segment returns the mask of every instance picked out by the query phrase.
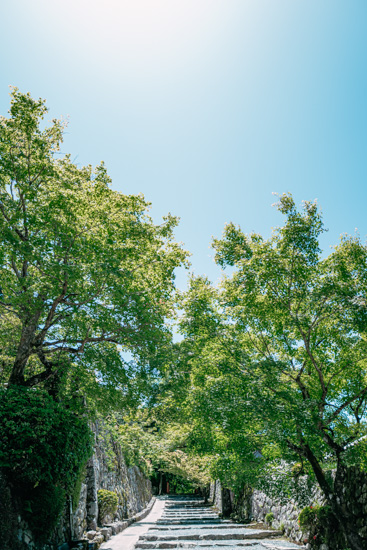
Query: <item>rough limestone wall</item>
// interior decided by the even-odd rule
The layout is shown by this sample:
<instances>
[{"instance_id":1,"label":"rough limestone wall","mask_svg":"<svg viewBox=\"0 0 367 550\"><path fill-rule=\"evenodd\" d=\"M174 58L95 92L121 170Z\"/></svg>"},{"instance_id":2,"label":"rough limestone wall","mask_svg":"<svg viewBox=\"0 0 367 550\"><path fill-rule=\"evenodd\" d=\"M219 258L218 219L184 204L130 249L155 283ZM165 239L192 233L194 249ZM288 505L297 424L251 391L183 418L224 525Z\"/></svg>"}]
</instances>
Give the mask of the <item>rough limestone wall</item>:
<instances>
[{"instance_id":1,"label":"rough limestone wall","mask_svg":"<svg viewBox=\"0 0 367 550\"><path fill-rule=\"evenodd\" d=\"M302 532L298 523L298 518L302 509L306 506L318 504L322 506L325 502L323 494L318 486L314 486L305 494L305 489L308 485L306 476L301 476L298 482L303 488L302 493L302 504L290 498L286 501L279 498L271 497L263 492L254 489L246 506L250 512L246 519L264 522L266 514L273 513L274 517L272 527L276 529L284 529L285 535L295 542L301 542L308 539L308 533ZM337 492L343 495L338 501L347 511L352 512L357 524L359 535L365 540L365 546L367 550L367 474L353 467L338 473L338 478L334 480L335 486L339 484L342 489ZM223 492L219 481L211 483L210 492L211 499L221 512L223 510ZM335 550L335 548L330 548L325 544L321 544L320 550ZM308 543L305 548L310 548Z\"/></svg>"},{"instance_id":2,"label":"rough limestone wall","mask_svg":"<svg viewBox=\"0 0 367 550\"><path fill-rule=\"evenodd\" d=\"M252 498L252 514L254 519L263 521L267 512L272 512L274 515L273 527L278 528L283 524L287 536L293 540L298 542L308 539L308 533L302 533L298 524L298 517L304 506L317 504L324 505L325 499L320 489L316 485L311 491L309 495L308 502L303 502L301 506L291 499L287 503L281 502L258 491L254 491ZM335 489L339 484L340 488L336 493L343 496L339 497L339 503L343 506L345 510L352 513L356 521L358 528L359 535L365 540L365 546L367 549L367 474L354 467L350 467L339 473L337 479L334 479ZM336 550L333 548L328 548L326 544L320 546L324 550Z\"/></svg>"},{"instance_id":3,"label":"rough limestone wall","mask_svg":"<svg viewBox=\"0 0 367 550\"><path fill-rule=\"evenodd\" d=\"M284 529L285 535L295 542L300 542L307 538L307 533L303 533L300 528L298 522L298 518L301 511L305 506L318 503L319 504L324 502L322 494L318 487L314 487L309 496L308 502L304 502L302 506L292 499L285 502L279 499L269 497L264 493L260 491L254 490L251 499L251 507L252 519L264 523L266 514L273 513L274 519L271 526L276 529Z\"/></svg>"},{"instance_id":4,"label":"rough limestone wall","mask_svg":"<svg viewBox=\"0 0 367 550\"><path fill-rule=\"evenodd\" d=\"M209 491L209 496L208 498L210 503L212 504L214 503L215 495L215 482L213 481L210 482Z\"/></svg>"},{"instance_id":5,"label":"rough limestone wall","mask_svg":"<svg viewBox=\"0 0 367 550\"><path fill-rule=\"evenodd\" d=\"M64 514L50 540L47 544L40 546L35 544L31 532L26 523L19 518L14 535L19 543L19 550L63 550L67 548L66 542L69 538L70 528L73 540L78 540L83 538L86 531L97 529L99 521L98 514L98 501L97 494L99 489L105 489L116 492L119 497L119 504L118 509L114 517L109 518L112 523L133 517L147 506L152 497L151 483L136 466L127 467L120 448L111 438L108 447L101 434L102 429L100 424L94 424L93 429L96 435L96 441L95 452L87 464L85 476L81 486L79 501L75 510L70 511L70 502L67 503ZM0 543L0 550L7 550L7 548L2 548ZM71 516L71 527L69 520Z\"/></svg>"},{"instance_id":6,"label":"rough limestone wall","mask_svg":"<svg viewBox=\"0 0 367 550\"><path fill-rule=\"evenodd\" d=\"M209 494L209 502L217 509L219 513L223 513L223 491L222 486L219 480L215 480L217 481L213 481L210 483Z\"/></svg>"},{"instance_id":7,"label":"rough limestone wall","mask_svg":"<svg viewBox=\"0 0 367 550\"><path fill-rule=\"evenodd\" d=\"M299 542L307 538L307 534L303 533L300 529L298 523L298 518L301 511L304 506L314 503L323 503L321 491L315 487L310 494L307 502L301 506L291 499L285 503L275 498L271 498L261 491L253 490L249 503L244 503L245 512L251 511L246 519L264 523L266 514L272 512L274 516L272 527L276 529L284 528L285 535L294 541ZM220 481L211 482L210 491L210 499L214 505L221 513L225 512L225 497ZM232 497L231 501L233 505L233 492L227 490ZM243 512L241 511L232 509L233 512ZM240 514L243 518L246 514Z\"/></svg>"},{"instance_id":8,"label":"rough limestone wall","mask_svg":"<svg viewBox=\"0 0 367 550\"><path fill-rule=\"evenodd\" d=\"M88 461L85 480L82 484L79 502L78 506L73 515L73 537L78 540L86 530L95 530L101 521L98 515L98 489L104 489L115 492L119 498L119 503L117 511L114 517L106 518L110 521L121 521L132 517L145 508L148 504L152 497L152 489L150 480L146 479L137 466L127 467L119 445L113 439L109 439L107 447L104 437L105 433L101 425L96 423L93 428L96 435L96 443L95 452L92 458Z\"/></svg>"}]
</instances>

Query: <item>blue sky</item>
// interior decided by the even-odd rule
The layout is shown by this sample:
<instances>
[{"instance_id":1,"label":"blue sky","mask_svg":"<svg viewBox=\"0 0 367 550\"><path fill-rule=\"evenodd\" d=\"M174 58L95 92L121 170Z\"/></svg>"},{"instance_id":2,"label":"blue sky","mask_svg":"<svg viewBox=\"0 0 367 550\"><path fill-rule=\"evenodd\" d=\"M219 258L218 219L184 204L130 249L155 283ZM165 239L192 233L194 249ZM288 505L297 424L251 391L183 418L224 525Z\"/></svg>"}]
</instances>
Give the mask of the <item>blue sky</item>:
<instances>
[{"instance_id":1,"label":"blue sky","mask_svg":"<svg viewBox=\"0 0 367 550\"><path fill-rule=\"evenodd\" d=\"M322 238L325 249L336 243L341 233L354 233L356 227L364 241L367 233L367 2L363 0L164 0L13 0L0 5L1 35L0 112L5 115L9 105L8 86L15 85L37 97L46 97L51 117L69 116L69 123L63 149L80 165L105 161L115 189L127 193L143 193L152 204L152 214L156 221L169 211L182 218L176 235L192 253L192 268L216 281L219 273L213 262L209 247L212 235L219 236L226 222L239 223L245 232L256 231L268 236L272 227L282 224L282 218L271 205L276 201L272 193L292 192L297 202L318 198L329 232ZM184 287L186 275L179 273L178 284Z\"/></svg>"}]
</instances>

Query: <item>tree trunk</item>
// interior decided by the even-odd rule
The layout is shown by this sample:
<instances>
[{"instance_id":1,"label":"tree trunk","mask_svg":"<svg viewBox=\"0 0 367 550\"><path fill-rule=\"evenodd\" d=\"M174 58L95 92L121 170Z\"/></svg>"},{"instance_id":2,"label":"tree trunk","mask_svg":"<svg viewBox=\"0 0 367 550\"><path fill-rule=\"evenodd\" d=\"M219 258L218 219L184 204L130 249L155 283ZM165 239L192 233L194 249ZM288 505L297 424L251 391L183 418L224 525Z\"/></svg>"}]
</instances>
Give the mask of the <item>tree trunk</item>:
<instances>
[{"instance_id":1,"label":"tree trunk","mask_svg":"<svg viewBox=\"0 0 367 550\"><path fill-rule=\"evenodd\" d=\"M339 523L341 532L342 531L351 550L365 550L367 547L367 541L360 536L358 532L362 525L358 528L357 522L362 519L366 526L367 522L364 512L364 507L357 497L357 486L363 483L361 472L357 469L353 468L349 470L339 463L337 469L335 477L333 498L330 501L330 505ZM351 502L351 495L353 495L353 499Z\"/></svg>"},{"instance_id":2,"label":"tree trunk","mask_svg":"<svg viewBox=\"0 0 367 550\"><path fill-rule=\"evenodd\" d=\"M24 323L18 348L17 353L12 370L9 380L9 385L24 385L25 381L25 371L32 349L32 344L34 341L36 331L41 312L41 310Z\"/></svg>"},{"instance_id":3,"label":"tree trunk","mask_svg":"<svg viewBox=\"0 0 367 550\"><path fill-rule=\"evenodd\" d=\"M366 540L361 537L358 533L358 529L355 522L355 518L350 514L345 514L345 510L335 502L333 504L329 503L333 511L334 515L338 522L340 528L340 532L344 535L346 544L350 550L366 550ZM339 550L336 547L335 550Z\"/></svg>"},{"instance_id":4,"label":"tree trunk","mask_svg":"<svg viewBox=\"0 0 367 550\"><path fill-rule=\"evenodd\" d=\"M345 533L348 543L351 549L352 550L365 550L366 548L366 541L361 538L357 533L351 532L348 528Z\"/></svg>"},{"instance_id":5,"label":"tree trunk","mask_svg":"<svg viewBox=\"0 0 367 550\"><path fill-rule=\"evenodd\" d=\"M347 475L347 471L339 461L340 457L338 459L338 464L334 483L329 483L324 471L310 447L306 442L301 442L302 447L298 447L297 452L308 460L312 468L321 489L324 494L333 514L334 518L345 538L350 550L366 550L367 546L367 541L360 536L358 532L357 521L358 517L355 512L355 506L351 506L350 498L351 494L355 495L355 491L351 490L350 481ZM335 526L329 526L329 531L332 535ZM339 550L336 547L332 550ZM356 502L357 504L357 496L355 496ZM367 525L367 519L364 524ZM357 473L355 473L356 478L357 480ZM296 450L294 446L292 450ZM349 494L349 498L345 496Z\"/></svg>"}]
</instances>

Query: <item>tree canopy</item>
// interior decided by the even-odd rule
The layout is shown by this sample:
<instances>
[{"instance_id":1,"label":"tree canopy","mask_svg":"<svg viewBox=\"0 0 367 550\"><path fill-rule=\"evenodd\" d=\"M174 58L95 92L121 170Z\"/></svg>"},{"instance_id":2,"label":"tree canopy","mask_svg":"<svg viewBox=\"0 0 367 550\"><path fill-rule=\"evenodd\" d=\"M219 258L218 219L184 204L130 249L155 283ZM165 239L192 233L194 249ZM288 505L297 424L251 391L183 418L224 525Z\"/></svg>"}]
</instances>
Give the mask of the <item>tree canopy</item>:
<instances>
[{"instance_id":1,"label":"tree canopy","mask_svg":"<svg viewBox=\"0 0 367 550\"><path fill-rule=\"evenodd\" d=\"M217 263L224 268L230 265L232 274L223 278L220 288L214 287L203 277L192 278L189 290L183 298L181 328L184 339L179 348L185 359L176 362L175 368L186 372L186 395L181 391L179 405L193 426L193 442L199 452L217 454L216 471L226 484L235 488L247 482L252 484L266 462L273 459L298 460L313 473L332 508L334 516L348 525L346 534L351 548L362 548L354 519L345 506L338 487L338 479L350 464L366 469L367 347L367 249L358 238L344 236L328 257L322 256L318 240L324 229L317 203L305 202L301 211L297 209L291 196L286 194L280 197L278 208L287 217L284 226L275 230L270 240L256 234L246 235L234 224L226 225L222 238L213 241ZM332 468L336 469L336 481L329 475Z\"/></svg>"},{"instance_id":2,"label":"tree canopy","mask_svg":"<svg viewBox=\"0 0 367 550\"><path fill-rule=\"evenodd\" d=\"M169 214L159 226L148 215L149 205L141 195L125 195L112 190L111 182L103 162L94 169L90 166L79 167L67 156L60 155L63 130L63 122L53 119L51 126L44 128L42 121L47 111L44 100L33 99L13 88L9 118L0 118L0 263L0 293L1 333L3 347L3 380L8 375L11 384L30 386L45 384L55 389L66 378L77 386L91 372L89 379L106 387L123 388L127 381L123 352L128 352L143 365L153 361L159 345L171 337L165 321L171 314L175 268L185 262L186 254L173 238L173 232L178 220Z\"/></svg>"},{"instance_id":3,"label":"tree canopy","mask_svg":"<svg viewBox=\"0 0 367 550\"><path fill-rule=\"evenodd\" d=\"M71 477L62 489L55 517L90 450L87 423L74 412L106 408L116 413L110 427L123 446L128 459L143 466L187 478L198 484L207 484L210 475L238 492L246 485L255 486L268 472L268 464L300 461L300 472L308 469L322 489L334 515L353 550L363 547L353 513L345 507L342 488L343 472L351 465L367 470L367 249L358 237L343 236L329 256L323 256L319 242L325 227L316 202L305 202L299 211L290 194L281 195L278 206L286 221L268 240L257 234L248 235L232 222L225 227L222 238L212 240L218 266L232 270L216 288L204 277L191 277L188 290L177 295L174 283L176 267L187 265L187 253L173 238L178 219L168 214L159 225L149 217L149 204L142 195L127 195L113 191L105 165L80 167L60 152L65 124L55 119L48 128L43 121L47 111L45 102L13 89L9 117L0 117L0 380L5 405L1 413L5 419L0 452L3 470L22 470L24 460L16 442L28 436L27 401L29 418L38 418L40 403L46 403L48 432L65 419L85 443L85 451L71 468ZM35 469L36 482L43 483L44 494L54 495L51 476ZM130 395L141 408L132 418L120 400ZM21 403L23 422L13 423L12 403ZM171 320L177 316L182 340L173 342ZM35 488L26 479L26 494L36 503ZM42 448L48 436L41 430L33 435ZM17 459L14 468L9 461L13 451ZM73 456L73 438L69 442L69 456ZM142 391L149 380L148 393ZM11 439L13 447L4 448Z\"/></svg>"},{"instance_id":4,"label":"tree canopy","mask_svg":"<svg viewBox=\"0 0 367 550\"><path fill-rule=\"evenodd\" d=\"M357 238L343 237L340 243L327 258L321 258L318 238L323 229L321 218L315 203L304 203L304 212L298 212L290 195L280 197L279 208L287 217L285 225L274 233L273 237L266 241L257 235L245 236L239 228L227 227L223 239L214 241L218 263L235 266L235 273L224 280L220 297L230 328L232 345L240 352L238 364L244 376L260 385L265 394L263 417L268 429L276 435L276 439L311 463L319 482L328 491L318 466L330 452L337 462L350 454L351 444L366 435L365 413L367 402L367 371L366 350L367 310L365 298L367 287L367 249Z\"/></svg>"}]
</instances>

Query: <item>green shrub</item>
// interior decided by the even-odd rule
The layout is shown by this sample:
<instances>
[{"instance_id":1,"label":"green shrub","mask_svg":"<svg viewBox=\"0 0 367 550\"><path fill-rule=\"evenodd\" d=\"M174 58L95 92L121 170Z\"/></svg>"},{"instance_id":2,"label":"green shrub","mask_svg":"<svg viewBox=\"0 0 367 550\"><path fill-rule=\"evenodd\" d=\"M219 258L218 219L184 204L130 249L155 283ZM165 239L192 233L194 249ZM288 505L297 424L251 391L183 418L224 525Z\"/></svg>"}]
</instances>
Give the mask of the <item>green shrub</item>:
<instances>
[{"instance_id":1,"label":"green shrub","mask_svg":"<svg viewBox=\"0 0 367 550\"><path fill-rule=\"evenodd\" d=\"M99 520L102 525L107 516L112 516L116 513L118 505L119 500L117 495L115 492L103 489L100 489L97 494L98 496Z\"/></svg>"},{"instance_id":2,"label":"green shrub","mask_svg":"<svg viewBox=\"0 0 367 550\"><path fill-rule=\"evenodd\" d=\"M271 526L272 523L274 519L274 514L271 512L270 512L266 514L265 518L265 522Z\"/></svg>"},{"instance_id":3,"label":"green shrub","mask_svg":"<svg viewBox=\"0 0 367 550\"><path fill-rule=\"evenodd\" d=\"M13 488L14 498L23 503L23 514L35 535L45 540L56 524L65 502L65 495L72 493L80 471L92 452L92 435L85 419L80 417L60 403L55 402L46 392L34 388L12 387L7 390L0 388L0 469Z\"/></svg>"},{"instance_id":4,"label":"green shrub","mask_svg":"<svg viewBox=\"0 0 367 550\"><path fill-rule=\"evenodd\" d=\"M310 505L312 506L306 506L301 512L299 516L299 524L301 528L305 530L309 529L314 526L315 526L318 520L318 515L320 508L319 504L314 506Z\"/></svg>"}]
</instances>

